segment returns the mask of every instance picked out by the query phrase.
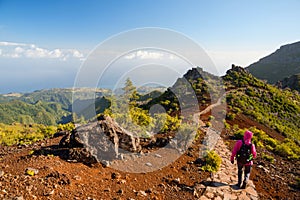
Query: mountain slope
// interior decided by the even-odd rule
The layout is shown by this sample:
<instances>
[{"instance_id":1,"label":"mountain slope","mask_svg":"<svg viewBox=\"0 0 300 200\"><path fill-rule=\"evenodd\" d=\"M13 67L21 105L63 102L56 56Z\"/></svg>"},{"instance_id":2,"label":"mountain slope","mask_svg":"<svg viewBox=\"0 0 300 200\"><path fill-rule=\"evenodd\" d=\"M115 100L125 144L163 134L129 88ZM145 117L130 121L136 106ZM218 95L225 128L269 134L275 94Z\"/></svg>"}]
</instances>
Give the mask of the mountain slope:
<instances>
[{"instance_id":1,"label":"mountain slope","mask_svg":"<svg viewBox=\"0 0 300 200\"><path fill-rule=\"evenodd\" d=\"M257 62L250 65L247 69L256 77L263 80L267 80L269 83L273 84L284 79L284 78L300 73L300 41L295 43L289 44L282 46L277 50L273 53L261 59Z\"/></svg>"},{"instance_id":2,"label":"mountain slope","mask_svg":"<svg viewBox=\"0 0 300 200\"><path fill-rule=\"evenodd\" d=\"M287 78L286 78L281 81L277 82L277 84L275 85L279 86L279 87L284 89L285 88L289 88L293 90L296 90L300 92L300 74L296 74L291 76Z\"/></svg>"},{"instance_id":3,"label":"mountain slope","mask_svg":"<svg viewBox=\"0 0 300 200\"><path fill-rule=\"evenodd\" d=\"M5 102L0 104L0 123L11 124L17 122L28 124L35 123L47 125L54 125L58 123L61 123L63 118L71 114L70 112L63 109L62 108L61 104L57 103L51 103L40 101L33 104L28 103L18 100L11 100L13 101Z\"/></svg>"}]
</instances>

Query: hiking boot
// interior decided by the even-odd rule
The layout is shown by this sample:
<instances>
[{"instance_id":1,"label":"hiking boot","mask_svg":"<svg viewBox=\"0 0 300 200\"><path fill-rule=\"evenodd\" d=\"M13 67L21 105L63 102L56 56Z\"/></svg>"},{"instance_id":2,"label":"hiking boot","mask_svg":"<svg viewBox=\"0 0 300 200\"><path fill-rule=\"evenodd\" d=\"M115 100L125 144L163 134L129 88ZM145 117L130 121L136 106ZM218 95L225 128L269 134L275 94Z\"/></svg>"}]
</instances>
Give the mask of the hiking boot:
<instances>
[{"instance_id":1,"label":"hiking boot","mask_svg":"<svg viewBox=\"0 0 300 200\"><path fill-rule=\"evenodd\" d=\"M234 185L235 188L240 189L241 185L242 184L238 183Z\"/></svg>"},{"instance_id":2,"label":"hiking boot","mask_svg":"<svg viewBox=\"0 0 300 200\"><path fill-rule=\"evenodd\" d=\"M245 189L247 185L246 181L245 183L244 181L241 187L241 189Z\"/></svg>"}]
</instances>

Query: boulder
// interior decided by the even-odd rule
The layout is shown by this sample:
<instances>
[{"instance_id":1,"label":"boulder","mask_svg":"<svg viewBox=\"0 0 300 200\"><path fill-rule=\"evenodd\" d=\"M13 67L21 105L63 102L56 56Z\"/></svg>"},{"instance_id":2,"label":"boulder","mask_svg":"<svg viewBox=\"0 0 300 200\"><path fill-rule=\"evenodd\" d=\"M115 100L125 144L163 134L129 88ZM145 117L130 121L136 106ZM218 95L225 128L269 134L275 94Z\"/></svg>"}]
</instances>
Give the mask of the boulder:
<instances>
[{"instance_id":1,"label":"boulder","mask_svg":"<svg viewBox=\"0 0 300 200\"><path fill-rule=\"evenodd\" d=\"M140 152L142 148L141 146L139 137L135 136L135 134L128 131L124 129L115 122L111 117L107 116L100 116L97 121L93 121L86 124L78 127L70 133L66 134L61 140L59 144L59 148L67 148L68 152L66 158L70 160L76 160L80 162L89 163L93 163L103 161L109 161L118 158L119 153L124 152Z\"/></svg>"}]
</instances>

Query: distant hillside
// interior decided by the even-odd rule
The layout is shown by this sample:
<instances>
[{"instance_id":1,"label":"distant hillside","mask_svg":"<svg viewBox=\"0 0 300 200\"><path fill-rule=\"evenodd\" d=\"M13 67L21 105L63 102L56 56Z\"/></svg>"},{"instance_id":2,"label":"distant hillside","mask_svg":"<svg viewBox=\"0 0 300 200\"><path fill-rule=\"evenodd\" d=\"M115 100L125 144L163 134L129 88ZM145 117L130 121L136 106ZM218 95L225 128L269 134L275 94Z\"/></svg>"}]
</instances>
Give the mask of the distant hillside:
<instances>
[{"instance_id":1,"label":"distant hillside","mask_svg":"<svg viewBox=\"0 0 300 200\"><path fill-rule=\"evenodd\" d=\"M296 90L300 92L300 74L296 74L284 79L283 80L278 82L277 85L278 86L281 88L291 88L292 90Z\"/></svg>"},{"instance_id":2,"label":"distant hillside","mask_svg":"<svg viewBox=\"0 0 300 200\"><path fill-rule=\"evenodd\" d=\"M86 88L75 89L69 88L56 88L54 89L47 89L39 90L29 93L12 93L0 95L0 123L10 124L16 122L27 124L35 123L49 125L54 125L60 123L67 123L73 120L72 113L72 101L73 92L76 92L76 99L75 103L77 110L73 111L75 114L80 113L83 115L74 117L83 117L84 121L95 116L90 116L91 111L95 105L97 113L101 113L109 106L109 102L102 96L109 96L111 91L108 89L102 89ZM153 95L159 95L161 90L165 89L161 87L151 87L146 86L139 89L140 94L146 94L140 96L142 102L150 99L148 98L153 98ZM94 100L94 94L96 97L96 104ZM151 92L148 95L147 92Z\"/></svg>"},{"instance_id":3,"label":"distant hillside","mask_svg":"<svg viewBox=\"0 0 300 200\"><path fill-rule=\"evenodd\" d=\"M0 95L0 123L10 124L16 122L27 124L34 123L49 125L54 125L60 123L66 123L72 121L72 98L73 88L67 88L65 89L50 89L38 90L31 93L13 93ZM94 95L94 89L84 88L82 89L76 89L75 91L79 102L84 101L91 98L91 89ZM96 96L102 96L108 93L110 91L106 89L96 89Z\"/></svg>"},{"instance_id":4,"label":"distant hillside","mask_svg":"<svg viewBox=\"0 0 300 200\"><path fill-rule=\"evenodd\" d=\"M12 100L12 101L0 103L0 123L11 124L15 122L18 122L26 124L30 124L35 123L47 125L54 125L58 123L64 123L63 118L64 118L71 114L69 111L62 109L61 104L55 102L51 103L40 101L35 102L37 103L32 104L28 103L18 100Z\"/></svg>"},{"instance_id":5,"label":"distant hillside","mask_svg":"<svg viewBox=\"0 0 300 200\"><path fill-rule=\"evenodd\" d=\"M282 46L277 50L273 53L261 59L257 62L252 64L247 68L250 72L252 74L256 77L263 80L267 80L269 83L273 84L286 78L296 74L300 74L300 41L295 43L289 44Z\"/></svg>"}]
</instances>

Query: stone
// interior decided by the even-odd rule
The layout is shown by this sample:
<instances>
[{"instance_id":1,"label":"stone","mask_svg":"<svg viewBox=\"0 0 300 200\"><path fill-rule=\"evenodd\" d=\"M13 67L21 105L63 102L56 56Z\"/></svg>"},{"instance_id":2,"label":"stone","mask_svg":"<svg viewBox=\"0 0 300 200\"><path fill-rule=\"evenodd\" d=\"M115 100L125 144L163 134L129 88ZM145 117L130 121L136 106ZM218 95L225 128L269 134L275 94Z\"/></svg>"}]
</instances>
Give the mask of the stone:
<instances>
[{"instance_id":1,"label":"stone","mask_svg":"<svg viewBox=\"0 0 300 200\"><path fill-rule=\"evenodd\" d=\"M206 189L206 191L211 193L215 193L217 189L216 187L209 187L209 185Z\"/></svg>"},{"instance_id":2,"label":"stone","mask_svg":"<svg viewBox=\"0 0 300 200\"><path fill-rule=\"evenodd\" d=\"M126 180L120 180L116 183L121 184L125 184L126 182Z\"/></svg>"},{"instance_id":3,"label":"stone","mask_svg":"<svg viewBox=\"0 0 300 200\"><path fill-rule=\"evenodd\" d=\"M210 192L208 192L204 195L210 199L214 198L214 194Z\"/></svg>"},{"instance_id":4,"label":"stone","mask_svg":"<svg viewBox=\"0 0 300 200\"><path fill-rule=\"evenodd\" d=\"M150 188L149 188L146 190L144 191L149 194L152 193L152 189Z\"/></svg>"},{"instance_id":5,"label":"stone","mask_svg":"<svg viewBox=\"0 0 300 200\"><path fill-rule=\"evenodd\" d=\"M125 192L121 189L120 189L116 192L119 194L123 194Z\"/></svg>"},{"instance_id":6,"label":"stone","mask_svg":"<svg viewBox=\"0 0 300 200\"><path fill-rule=\"evenodd\" d=\"M217 190L217 194L221 196L224 196L224 192L220 190Z\"/></svg>"},{"instance_id":7,"label":"stone","mask_svg":"<svg viewBox=\"0 0 300 200\"><path fill-rule=\"evenodd\" d=\"M257 197L250 195L251 200L258 200L258 197Z\"/></svg>"},{"instance_id":8,"label":"stone","mask_svg":"<svg viewBox=\"0 0 300 200\"><path fill-rule=\"evenodd\" d=\"M238 196L234 195L228 193L224 193L224 197L223 200L234 200L238 198L236 197Z\"/></svg>"},{"instance_id":9,"label":"stone","mask_svg":"<svg viewBox=\"0 0 300 200\"><path fill-rule=\"evenodd\" d=\"M256 190L255 192L254 188L250 187L247 187L245 190L247 193L253 196L257 197L258 196Z\"/></svg>"},{"instance_id":10,"label":"stone","mask_svg":"<svg viewBox=\"0 0 300 200\"><path fill-rule=\"evenodd\" d=\"M147 196L147 193L144 191L139 191L138 194L138 196L145 196L143 197Z\"/></svg>"},{"instance_id":11,"label":"stone","mask_svg":"<svg viewBox=\"0 0 300 200\"><path fill-rule=\"evenodd\" d=\"M102 163L104 167L109 167L110 166L110 162L106 160L104 160L100 162Z\"/></svg>"},{"instance_id":12,"label":"stone","mask_svg":"<svg viewBox=\"0 0 300 200\"><path fill-rule=\"evenodd\" d=\"M50 196L54 194L54 190L50 190L52 191L46 192L45 191L44 196Z\"/></svg>"},{"instance_id":13,"label":"stone","mask_svg":"<svg viewBox=\"0 0 300 200\"><path fill-rule=\"evenodd\" d=\"M213 199L215 200L222 200L222 197L218 196L215 198Z\"/></svg>"},{"instance_id":14,"label":"stone","mask_svg":"<svg viewBox=\"0 0 300 200\"><path fill-rule=\"evenodd\" d=\"M202 196L198 199L201 200L208 200L210 199L205 196Z\"/></svg>"},{"instance_id":15,"label":"stone","mask_svg":"<svg viewBox=\"0 0 300 200\"><path fill-rule=\"evenodd\" d=\"M243 194L239 195L238 199L241 200L250 200L250 199L246 194L242 193Z\"/></svg>"},{"instance_id":16,"label":"stone","mask_svg":"<svg viewBox=\"0 0 300 200\"><path fill-rule=\"evenodd\" d=\"M149 162L148 161L145 165L149 167L152 167L152 164Z\"/></svg>"},{"instance_id":17,"label":"stone","mask_svg":"<svg viewBox=\"0 0 300 200\"><path fill-rule=\"evenodd\" d=\"M76 174L73 178L76 180L81 180L81 177L77 175Z\"/></svg>"},{"instance_id":18,"label":"stone","mask_svg":"<svg viewBox=\"0 0 300 200\"><path fill-rule=\"evenodd\" d=\"M1 177L5 174L4 171L0 170L0 177Z\"/></svg>"},{"instance_id":19,"label":"stone","mask_svg":"<svg viewBox=\"0 0 300 200\"><path fill-rule=\"evenodd\" d=\"M180 182L180 178L175 178L173 181L174 183L179 184Z\"/></svg>"},{"instance_id":20,"label":"stone","mask_svg":"<svg viewBox=\"0 0 300 200\"><path fill-rule=\"evenodd\" d=\"M121 177L121 175L119 173L115 172L114 172L111 174L111 178L114 179L120 179Z\"/></svg>"},{"instance_id":21,"label":"stone","mask_svg":"<svg viewBox=\"0 0 300 200\"><path fill-rule=\"evenodd\" d=\"M155 154L155 157L162 158L162 156L158 154Z\"/></svg>"},{"instance_id":22,"label":"stone","mask_svg":"<svg viewBox=\"0 0 300 200\"><path fill-rule=\"evenodd\" d=\"M16 200L24 200L23 196L19 196L12 199Z\"/></svg>"}]
</instances>

